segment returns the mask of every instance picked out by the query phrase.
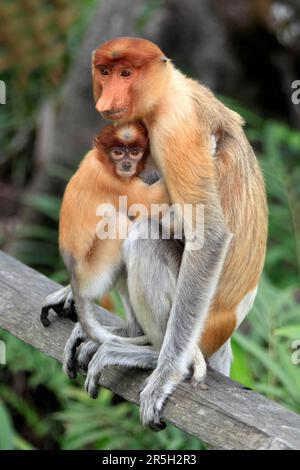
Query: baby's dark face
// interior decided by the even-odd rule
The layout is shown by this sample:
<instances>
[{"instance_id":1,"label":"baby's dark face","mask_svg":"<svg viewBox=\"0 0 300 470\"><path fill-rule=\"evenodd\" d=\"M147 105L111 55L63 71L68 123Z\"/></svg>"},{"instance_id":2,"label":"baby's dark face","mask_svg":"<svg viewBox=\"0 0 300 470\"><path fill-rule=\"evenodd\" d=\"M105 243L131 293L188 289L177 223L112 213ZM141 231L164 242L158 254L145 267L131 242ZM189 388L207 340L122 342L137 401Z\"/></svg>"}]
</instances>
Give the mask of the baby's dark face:
<instances>
[{"instance_id":1,"label":"baby's dark face","mask_svg":"<svg viewBox=\"0 0 300 470\"><path fill-rule=\"evenodd\" d=\"M137 172L139 162L141 161L144 155L144 149L140 147L132 146L113 146L109 151L109 155L112 162L114 163L117 174L122 177L130 177L134 176Z\"/></svg>"}]
</instances>

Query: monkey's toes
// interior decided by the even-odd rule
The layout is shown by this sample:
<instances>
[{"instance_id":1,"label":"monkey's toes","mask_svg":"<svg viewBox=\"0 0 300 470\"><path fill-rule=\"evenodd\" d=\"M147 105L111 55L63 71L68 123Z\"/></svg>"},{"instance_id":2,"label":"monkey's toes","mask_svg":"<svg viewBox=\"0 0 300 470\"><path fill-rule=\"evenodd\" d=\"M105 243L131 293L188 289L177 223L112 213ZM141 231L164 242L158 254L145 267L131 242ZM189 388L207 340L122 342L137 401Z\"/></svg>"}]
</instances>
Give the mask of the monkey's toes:
<instances>
[{"instance_id":1,"label":"monkey's toes","mask_svg":"<svg viewBox=\"0 0 300 470\"><path fill-rule=\"evenodd\" d=\"M77 376L77 362L74 358L70 358L64 366L63 368L69 378L70 379L72 380L76 378Z\"/></svg>"},{"instance_id":2,"label":"monkey's toes","mask_svg":"<svg viewBox=\"0 0 300 470\"><path fill-rule=\"evenodd\" d=\"M41 321L44 327L48 327L51 323L49 319L48 320L48 316L49 308L47 307L43 307L41 311L40 317L40 321Z\"/></svg>"},{"instance_id":3,"label":"monkey's toes","mask_svg":"<svg viewBox=\"0 0 300 470\"><path fill-rule=\"evenodd\" d=\"M56 312L59 316L63 318L67 318L74 322L74 323L78 322L78 318L77 313L75 308L75 304L73 299L71 300L67 300L59 310L58 312L56 309Z\"/></svg>"},{"instance_id":4,"label":"monkey's toes","mask_svg":"<svg viewBox=\"0 0 300 470\"><path fill-rule=\"evenodd\" d=\"M164 421L160 420L159 422L153 421L149 422L148 426L155 432L159 432L165 429L166 427L166 423Z\"/></svg>"},{"instance_id":5,"label":"monkey's toes","mask_svg":"<svg viewBox=\"0 0 300 470\"><path fill-rule=\"evenodd\" d=\"M99 391L99 387L100 389L97 378L96 381L93 377L89 377L89 375L88 375L85 382L85 389L89 395L92 399L96 399L98 397Z\"/></svg>"},{"instance_id":6,"label":"monkey's toes","mask_svg":"<svg viewBox=\"0 0 300 470\"><path fill-rule=\"evenodd\" d=\"M51 323L49 319L47 318L43 319L41 319L41 321L43 325L45 328L49 327Z\"/></svg>"}]
</instances>

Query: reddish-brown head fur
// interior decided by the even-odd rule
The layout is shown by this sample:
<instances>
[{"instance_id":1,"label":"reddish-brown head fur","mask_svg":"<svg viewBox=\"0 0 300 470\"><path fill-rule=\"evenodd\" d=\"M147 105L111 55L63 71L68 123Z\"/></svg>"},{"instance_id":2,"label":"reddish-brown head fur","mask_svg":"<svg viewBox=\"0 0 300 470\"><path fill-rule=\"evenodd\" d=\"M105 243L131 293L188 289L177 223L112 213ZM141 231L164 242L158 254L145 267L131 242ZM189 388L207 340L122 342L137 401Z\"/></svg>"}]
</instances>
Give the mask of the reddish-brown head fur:
<instances>
[{"instance_id":1,"label":"reddish-brown head fur","mask_svg":"<svg viewBox=\"0 0 300 470\"><path fill-rule=\"evenodd\" d=\"M149 143L147 130L142 124L138 122L128 124L119 126L109 125L104 127L94 140L94 145L98 152L97 158L102 162L111 170L114 175L117 175L116 170L116 165L110 160L109 153L110 149L114 147L138 147L143 149L143 158L138 162L135 173L137 176L144 168L146 158L149 152Z\"/></svg>"},{"instance_id":2,"label":"reddish-brown head fur","mask_svg":"<svg viewBox=\"0 0 300 470\"><path fill-rule=\"evenodd\" d=\"M119 37L106 42L97 49L94 54L94 66L113 64L117 62L122 62L123 65L131 66L139 68L156 59L161 59L163 55L162 51L153 43L145 39L130 37Z\"/></svg>"},{"instance_id":3,"label":"reddish-brown head fur","mask_svg":"<svg viewBox=\"0 0 300 470\"><path fill-rule=\"evenodd\" d=\"M107 119L115 121L126 120L135 120L139 118L138 107L136 105L137 98L136 93L142 94L152 85L151 80L145 80L145 71L155 67L161 69L166 61L162 51L154 44L148 40L137 38L123 37L111 40L100 46L93 54L93 80L94 96L96 103L96 109ZM152 88L152 95L156 94ZM143 74L143 80L140 79Z\"/></svg>"}]
</instances>

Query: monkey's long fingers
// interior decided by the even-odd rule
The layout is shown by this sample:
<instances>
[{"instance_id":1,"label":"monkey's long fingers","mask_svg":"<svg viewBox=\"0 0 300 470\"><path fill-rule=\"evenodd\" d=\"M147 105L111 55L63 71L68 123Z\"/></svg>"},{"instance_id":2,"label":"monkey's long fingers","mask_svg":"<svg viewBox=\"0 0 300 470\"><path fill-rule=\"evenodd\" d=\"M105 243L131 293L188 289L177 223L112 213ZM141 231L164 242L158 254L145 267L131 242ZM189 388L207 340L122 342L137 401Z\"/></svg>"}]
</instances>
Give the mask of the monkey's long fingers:
<instances>
[{"instance_id":1,"label":"monkey's long fingers","mask_svg":"<svg viewBox=\"0 0 300 470\"><path fill-rule=\"evenodd\" d=\"M151 375L150 380L148 379L144 388L140 394L140 413L141 421L144 426L149 426L153 431L157 432L162 430L166 427L166 423L162 419L162 412L166 401L169 395L154 387L152 387L151 380Z\"/></svg>"},{"instance_id":2,"label":"monkey's long fingers","mask_svg":"<svg viewBox=\"0 0 300 470\"><path fill-rule=\"evenodd\" d=\"M111 340L104 343L98 350L94 355L89 365L86 379L85 384L85 388L88 394L93 398L97 398L99 390L99 381L102 373L104 369L110 365L118 365L119 361L116 361L115 354L116 350L120 350L123 356L125 355L123 340L125 340L124 338L120 338L117 340Z\"/></svg>"},{"instance_id":3,"label":"monkey's long fingers","mask_svg":"<svg viewBox=\"0 0 300 470\"><path fill-rule=\"evenodd\" d=\"M61 317L67 317L69 316L64 314L64 304L62 301L61 303L55 304L49 304L45 306L43 306L41 312L40 319L44 327L48 327L51 323L48 317L50 309L54 310L57 315Z\"/></svg>"},{"instance_id":4,"label":"monkey's long fingers","mask_svg":"<svg viewBox=\"0 0 300 470\"><path fill-rule=\"evenodd\" d=\"M99 382L101 374L105 366L102 360L103 354L103 350L107 348L104 343L98 350L94 355L89 365L87 375L85 382L85 389L92 399L96 399L98 395L99 389Z\"/></svg>"},{"instance_id":5,"label":"monkey's long fingers","mask_svg":"<svg viewBox=\"0 0 300 470\"><path fill-rule=\"evenodd\" d=\"M49 319L48 318L49 310L53 307L49 306L46 306L48 307L43 307L41 311L40 319L44 327L46 327L50 326L51 323Z\"/></svg>"},{"instance_id":6,"label":"monkey's long fingers","mask_svg":"<svg viewBox=\"0 0 300 470\"><path fill-rule=\"evenodd\" d=\"M86 343L82 343L81 346L77 352L76 359L78 368L84 371L87 371L90 363L94 355L97 351L99 349L99 345L95 343L92 341L87 341Z\"/></svg>"},{"instance_id":7,"label":"monkey's long fingers","mask_svg":"<svg viewBox=\"0 0 300 470\"><path fill-rule=\"evenodd\" d=\"M62 313L58 313L58 315L64 317L64 318L68 318L74 322L76 323L78 320L77 312L76 312L74 300L72 291L70 291L64 303Z\"/></svg>"},{"instance_id":8,"label":"monkey's long fingers","mask_svg":"<svg viewBox=\"0 0 300 470\"><path fill-rule=\"evenodd\" d=\"M162 419L162 413L167 400L172 392L172 385L167 383L166 378L169 374L167 370L162 374L158 369L155 369L150 376L146 379L144 387L140 394L140 415L142 424L149 427L156 432L163 430L166 426L165 422ZM177 379L179 384L179 373Z\"/></svg>"},{"instance_id":9,"label":"monkey's long fingers","mask_svg":"<svg viewBox=\"0 0 300 470\"><path fill-rule=\"evenodd\" d=\"M47 296L42 306L40 319L44 327L48 327L51 323L48 317L49 312L52 308L59 316L69 317L71 316L64 312L66 302L68 298L72 297L71 287L67 286Z\"/></svg>"},{"instance_id":10,"label":"monkey's long fingers","mask_svg":"<svg viewBox=\"0 0 300 470\"><path fill-rule=\"evenodd\" d=\"M91 368L89 367L87 375L84 386L86 391L89 395L91 398L96 399L98 396L100 385L99 387L99 382L101 375L102 368L98 365L98 367L96 366Z\"/></svg>"},{"instance_id":11,"label":"monkey's long fingers","mask_svg":"<svg viewBox=\"0 0 300 470\"><path fill-rule=\"evenodd\" d=\"M85 340L86 337L79 323L77 323L74 328L71 335L66 344L64 351L64 356L63 369L70 379L76 378L78 366L77 365L77 361L76 357L77 349L81 343Z\"/></svg>"},{"instance_id":12,"label":"monkey's long fingers","mask_svg":"<svg viewBox=\"0 0 300 470\"><path fill-rule=\"evenodd\" d=\"M96 399L98 396L100 385L99 387L99 382L101 374L100 370L98 373L94 372L93 374L88 374L88 375L85 381L85 389L91 398Z\"/></svg>"}]
</instances>

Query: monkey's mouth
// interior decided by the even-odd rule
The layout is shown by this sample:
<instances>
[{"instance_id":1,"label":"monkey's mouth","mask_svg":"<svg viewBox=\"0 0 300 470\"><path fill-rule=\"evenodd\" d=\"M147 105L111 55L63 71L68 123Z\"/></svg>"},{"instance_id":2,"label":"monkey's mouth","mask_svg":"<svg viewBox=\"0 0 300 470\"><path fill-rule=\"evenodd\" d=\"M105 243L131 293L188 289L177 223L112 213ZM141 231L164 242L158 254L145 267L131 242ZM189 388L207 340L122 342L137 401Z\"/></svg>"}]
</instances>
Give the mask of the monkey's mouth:
<instances>
[{"instance_id":1,"label":"monkey's mouth","mask_svg":"<svg viewBox=\"0 0 300 470\"><path fill-rule=\"evenodd\" d=\"M135 174L135 170L127 171L117 170L117 174L122 177L126 177L130 178L131 177Z\"/></svg>"},{"instance_id":2,"label":"monkey's mouth","mask_svg":"<svg viewBox=\"0 0 300 470\"><path fill-rule=\"evenodd\" d=\"M127 113L128 109L129 108L125 108L121 109L118 109L106 111L102 113L102 115L105 119L112 120L116 120L120 119Z\"/></svg>"}]
</instances>

